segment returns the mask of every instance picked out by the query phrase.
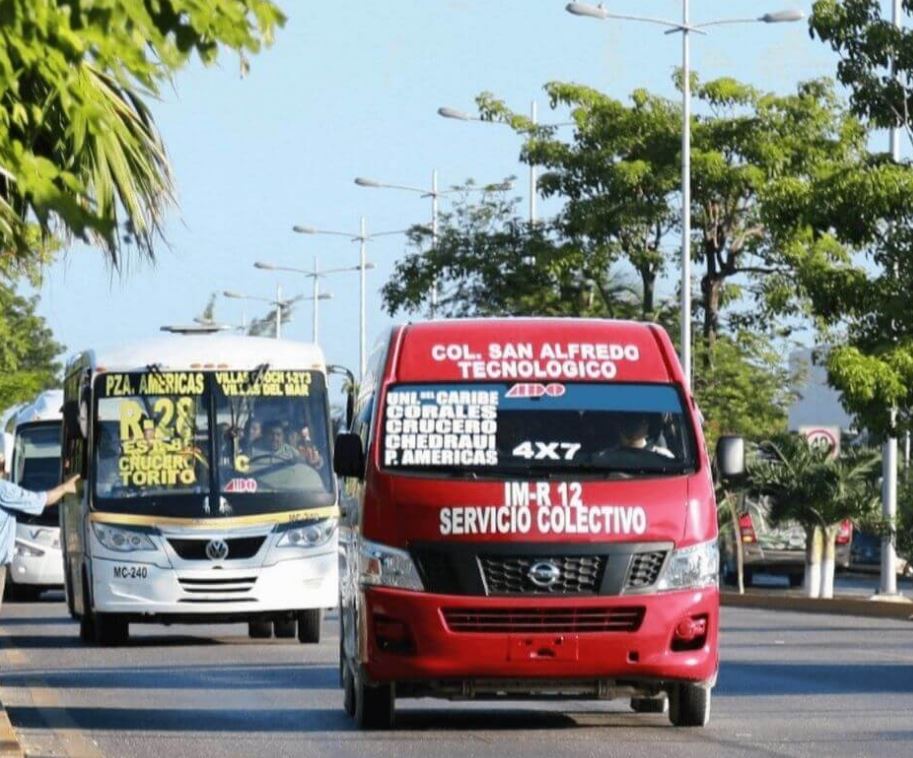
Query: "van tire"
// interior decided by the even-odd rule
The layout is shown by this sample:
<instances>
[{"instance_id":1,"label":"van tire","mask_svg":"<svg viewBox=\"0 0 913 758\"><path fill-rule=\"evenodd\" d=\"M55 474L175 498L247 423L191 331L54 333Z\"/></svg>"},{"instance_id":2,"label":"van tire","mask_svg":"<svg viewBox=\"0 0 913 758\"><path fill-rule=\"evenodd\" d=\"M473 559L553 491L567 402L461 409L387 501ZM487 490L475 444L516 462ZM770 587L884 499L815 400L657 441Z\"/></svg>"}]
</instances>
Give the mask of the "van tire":
<instances>
[{"instance_id":1,"label":"van tire","mask_svg":"<svg viewBox=\"0 0 913 758\"><path fill-rule=\"evenodd\" d=\"M754 569L744 568L743 571L743 576L744 586L748 587L752 585L754 576Z\"/></svg>"},{"instance_id":2,"label":"van tire","mask_svg":"<svg viewBox=\"0 0 913 758\"><path fill-rule=\"evenodd\" d=\"M273 634L273 623L269 621L252 621L248 623L248 636L252 639L270 639Z\"/></svg>"},{"instance_id":3,"label":"van tire","mask_svg":"<svg viewBox=\"0 0 913 758\"><path fill-rule=\"evenodd\" d=\"M291 639L296 637L297 631L297 622L295 618L273 621L274 636L279 639Z\"/></svg>"},{"instance_id":4,"label":"van tire","mask_svg":"<svg viewBox=\"0 0 913 758\"><path fill-rule=\"evenodd\" d=\"M630 703L632 710L637 713L652 713L663 714L667 712L668 708L668 698L663 695L651 697L632 697Z\"/></svg>"},{"instance_id":5,"label":"van tire","mask_svg":"<svg viewBox=\"0 0 913 758\"><path fill-rule=\"evenodd\" d=\"M129 623L123 615L102 613L104 614L94 614L94 638L95 644L102 647L125 645L129 639Z\"/></svg>"},{"instance_id":6,"label":"van tire","mask_svg":"<svg viewBox=\"0 0 913 758\"><path fill-rule=\"evenodd\" d=\"M341 665L341 672L343 692L343 707L346 714L351 717L355 717L356 707L356 701L355 682L348 662L343 661Z\"/></svg>"},{"instance_id":7,"label":"van tire","mask_svg":"<svg viewBox=\"0 0 913 758\"><path fill-rule=\"evenodd\" d=\"M705 727L709 721L711 702L711 689L707 685L682 683L673 686L669 693L669 720L676 727Z\"/></svg>"},{"instance_id":8,"label":"van tire","mask_svg":"<svg viewBox=\"0 0 913 758\"><path fill-rule=\"evenodd\" d=\"M804 583L804 573L794 573L788 575L788 579L790 588L797 588L801 587Z\"/></svg>"},{"instance_id":9,"label":"van tire","mask_svg":"<svg viewBox=\"0 0 913 758\"><path fill-rule=\"evenodd\" d=\"M394 720L395 698L392 684L383 684L374 686L364 683L361 677L357 674L353 677L354 693L354 718L357 726L363 730L385 730L391 728Z\"/></svg>"},{"instance_id":10,"label":"van tire","mask_svg":"<svg viewBox=\"0 0 913 758\"><path fill-rule=\"evenodd\" d=\"M323 618L322 608L303 610L298 615L298 641L304 644L316 644L320 642L321 636L322 616Z\"/></svg>"}]
</instances>

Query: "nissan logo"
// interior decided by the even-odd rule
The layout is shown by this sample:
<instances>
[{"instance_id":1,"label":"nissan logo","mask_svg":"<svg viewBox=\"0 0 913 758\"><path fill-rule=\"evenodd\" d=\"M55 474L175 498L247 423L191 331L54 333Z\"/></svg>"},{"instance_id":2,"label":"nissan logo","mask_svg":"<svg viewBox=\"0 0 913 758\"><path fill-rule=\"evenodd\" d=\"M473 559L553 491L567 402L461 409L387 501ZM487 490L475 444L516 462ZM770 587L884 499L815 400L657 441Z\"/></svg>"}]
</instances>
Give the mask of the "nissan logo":
<instances>
[{"instance_id":1,"label":"nissan logo","mask_svg":"<svg viewBox=\"0 0 913 758\"><path fill-rule=\"evenodd\" d=\"M542 561L532 565L527 574L532 583L539 587L546 588L550 587L556 583L561 577L561 572L558 566L551 562L547 561Z\"/></svg>"},{"instance_id":2,"label":"nissan logo","mask_svg":"<svg viewBox=\"0 0 913 758\"><path fill-rule=\"evenodd\" d=\"M213 561L220 561L226 559L229 553L229 547L225 540L216 538L209 541L206 546L205 549L206 556Z\"/></svg>"}]
</instances>

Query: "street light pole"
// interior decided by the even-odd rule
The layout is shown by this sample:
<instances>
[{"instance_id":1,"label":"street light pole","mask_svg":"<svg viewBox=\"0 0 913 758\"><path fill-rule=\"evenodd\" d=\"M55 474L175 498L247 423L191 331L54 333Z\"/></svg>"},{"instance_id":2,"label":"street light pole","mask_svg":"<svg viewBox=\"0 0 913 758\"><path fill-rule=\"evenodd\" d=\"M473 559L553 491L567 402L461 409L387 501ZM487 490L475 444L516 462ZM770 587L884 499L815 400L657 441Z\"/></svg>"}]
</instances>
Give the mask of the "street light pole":
<instances>
[{"instance_id":1,"label":"street light pole","mask_svg":"<svg viewBox=\"0 0 913 758\"><path fill-rule=\"evenodd\" d=\"M319 268L317 255L315 256L314 261L313 287L312 334L312 340L314 344L318 344L318 312L319 290Z\"/></svg>"},{"instance_id":2,"label":"street light pole","mask_svg":"<svg viewBox=\"0 0 913 758\"><path fill-rule=\"evenodd\" d=\"M682 112L683 116L682 141L682 201L681 224L682 229L681 254L681 335L680 362L686 382L690 386L692 374L691 365L691 242L691 178L690 174L691 148L690 120L691 108L690 67L690 33L704 34L707 27L758 22L765 23L781 23L801 20L805 16L800 10L789 10L764 14L760 17L724 19L696 24L690 23L689 0L682 0L682 22L678 22L645 16L611 13L602 6L596 6L575 2L568 3L566 10L571 14L604 20L611 19L636 21L667 27L667 33L682 33L682 54L683 94Z\"/></svg>"},{"instance_id":3,"label":"street light pole","mask_svg":"<svg viewBox=\"0 0 913 758\"><path fill-rule=\"evenodd\" d=\"M366 372L366 248L367 238L366 219L363 215L360 220L360 242L359 263L360 279L359 356L360 380L364 379Z\"/></svg>"},{"instance_id":4,"label":"street light pole","mask_svg":"<svg viewBox=\"0 0 913 758\"><path fill-rule=\"evenodd\" d=\"M529 220L531 226L537 224L537 210L536 206L537 200L537 169L535 163L530 162L529 179ZM530 108L531 121L534 127L538 124L537 109L537 103L533 99Z\"/></svg>"},{"instance_id":5,"label":"street light pole","mask_svg":"<svg viewBox=\"0 0 913 758\"><path fill-rule=\"evenodd\" d=\"M281 334L282 299L281 285L277 284L277 288L275 318L275 338L280 340Z\"/></svg>"}]
</instances>

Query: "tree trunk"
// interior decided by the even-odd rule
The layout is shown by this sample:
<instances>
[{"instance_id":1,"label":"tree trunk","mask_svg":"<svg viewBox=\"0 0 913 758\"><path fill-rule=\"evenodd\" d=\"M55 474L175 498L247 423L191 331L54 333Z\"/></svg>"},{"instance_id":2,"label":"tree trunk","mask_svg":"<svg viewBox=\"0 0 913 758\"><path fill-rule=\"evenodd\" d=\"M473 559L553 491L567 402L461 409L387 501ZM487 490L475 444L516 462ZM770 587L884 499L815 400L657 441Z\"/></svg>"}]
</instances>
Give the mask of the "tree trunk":
<instances>
[{"instance_id":1,"label":"tree trunk","mask_svg":"<svg viewBox=\"0 0 913 758\"><path fill-rule=\"evenodd\" d=\"M713 366L713 350L719 329L719 321L720 305L723 282L723 278L713 278L706 274L701 280L702 302L704 317L702 332L704 343L704 349L703 369L710 371Z\"/></svg>"},{"instance_id":2,"label":"tree trunk","mask_svg":"<svg viewBox=\"0 0 913 758\"><path fill-rule=\"evenodd\" d=\"M834 581L836 549L836 538L839 531L839 525L830 525L823 532L823 557L820 581L820 598L832 598L834 593Z\"/></svg>"},{"instance_id":3,"label":"tree trunk","mask_svg":"<svg viewBox=\"0 0 913 758\"><path fill-rule=\"evenodd\" d=\"M824 534L819 526L806 529L806 551L805 582L804 587L808 598L819 598L821 587L821 567Z\"/></svg>"},{"instance_id":4,"label":"tree trunk","mask_svg":"<svg viewBox=\"0 0 913 758\"><path fill-rule=\"evenodd\" d=\"M643 298L642 301L642 318L646 321L652 320L654 316L655 286L656 280L656 273L652 267L646 266L641 268L640 273L642 281Z\"/></svg>"}]
</instances>

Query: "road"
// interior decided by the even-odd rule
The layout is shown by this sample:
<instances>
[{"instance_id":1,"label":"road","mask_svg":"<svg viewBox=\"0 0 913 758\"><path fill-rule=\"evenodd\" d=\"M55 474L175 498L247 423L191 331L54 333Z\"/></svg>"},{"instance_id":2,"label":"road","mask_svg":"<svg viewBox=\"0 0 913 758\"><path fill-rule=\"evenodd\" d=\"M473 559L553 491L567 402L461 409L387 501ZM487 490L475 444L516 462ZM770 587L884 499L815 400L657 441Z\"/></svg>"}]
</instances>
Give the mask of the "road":
<instances>
[{"instance_id":1,"label":"road","mask_svg":"<svg viewBox=\"0 0 913 758\"><path fill-rule=\"evenodd\" d=\"M83 647L61 601L28 604L4 604L0 621L0 696L28 755L178 758L185 756L352 756L358 758L428 756L666 756L913 756L913 623L909 622L724 608L723 664L709 728L677 730L669 726L665 716L632 714L625 703L450 703L432 700L398 701L398 728L388 733L358 733L341 709L341 692L337 687L335 619L328 620L320 647L282 641L250 642L243 626L178 627L132 626L134 641L128 648L103 649Z\"/></svg>"}]
</instances>

